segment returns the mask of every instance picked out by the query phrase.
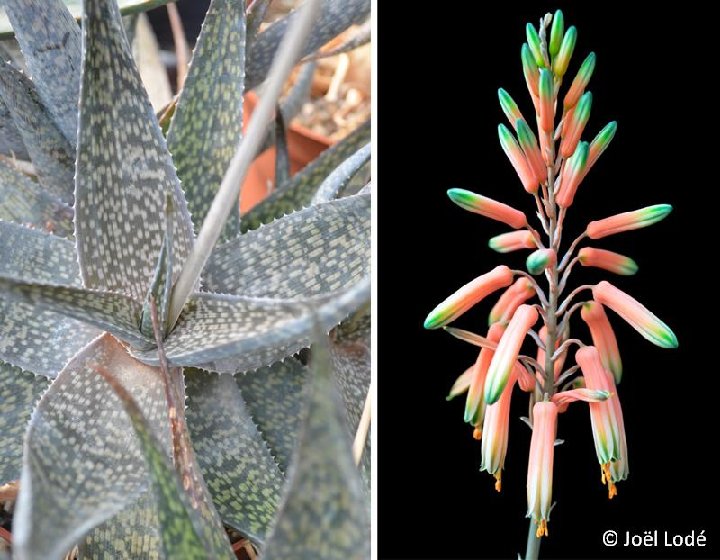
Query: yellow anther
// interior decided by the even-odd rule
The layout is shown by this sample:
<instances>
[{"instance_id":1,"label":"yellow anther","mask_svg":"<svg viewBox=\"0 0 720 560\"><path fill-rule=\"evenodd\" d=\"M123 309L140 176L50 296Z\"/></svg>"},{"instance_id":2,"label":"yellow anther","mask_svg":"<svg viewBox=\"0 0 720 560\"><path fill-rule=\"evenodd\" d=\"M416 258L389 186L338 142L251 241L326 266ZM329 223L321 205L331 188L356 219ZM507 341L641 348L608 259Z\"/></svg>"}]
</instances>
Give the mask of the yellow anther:
<instances>
[{"instance_id":1,"label":"yellow anther","mask_svg":"<svg viewBox=\"0 0 720 560\"><path fill-rule=\"evenodd\" d=\"M481 429L476 427L473 431L473 438L477 440L481 440L482 436L482 431Z\"/></svg>"},{"instance_id":2,"label":"yellow anther","mask_svg":"<svg viewBox=\"0 0 720 560\"><path fill-rule=\"evenodd\" d=\"M501 476L502 470L498 470L496 474L494 475L496 479L495 486L495 490L498 492L502 491L501 490Z\"/></svg>"},{"instance_id":3,"label":"yellow anther","mask_svg":"<svg viewBox=\"0 0 720 560\"><path fill-rule=\"evenodd\" d=\"M539 538L543 537L543 536L547 537L548 535L547 522L544 518L538 523L538 527L536 531L536 537Z\"/></svg>"}]
</instances>

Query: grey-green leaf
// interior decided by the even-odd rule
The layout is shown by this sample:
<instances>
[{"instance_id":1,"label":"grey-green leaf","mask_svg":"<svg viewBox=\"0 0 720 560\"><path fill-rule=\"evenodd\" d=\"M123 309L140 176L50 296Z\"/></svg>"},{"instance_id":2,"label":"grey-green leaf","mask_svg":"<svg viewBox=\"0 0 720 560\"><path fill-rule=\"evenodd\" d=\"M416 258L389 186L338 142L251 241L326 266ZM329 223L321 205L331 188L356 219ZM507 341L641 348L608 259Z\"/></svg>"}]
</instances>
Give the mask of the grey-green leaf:
<instances>
[{"instance_id":1,"label":"grey-green leaf","mask_svg":"<svg viewBox=\"0 0 720 560\"><path fill-rule=\"evenodd\" d=\"M219 187L225 172L242 136L243 118L242 110L245 69L245 0L213 0L207 12L183 89L168 134L167 141L185 190L188 207L194 218L195 226L199 229ZM239 207L236 205L224 227L223 238L228 240L239 232Z\"/></svg>"},{"instance_id":2,"label":"grey-green leaf","mask_svg":"<svg viewBox=\"0 0 720 560\"><path fill-rule=\"evenodd\" d=\"M38 559L59 558L90 529L104 521L133 501L148 485L147 471L142 453L132 427L119 399L97 371L102 368L125 387L142 409L144 416L158 429L157 434L168 450L167 412L163 384L158 370L143 365L132 359L120 343L107 334L92 343L76 356L60 374L43 396L33 414L26 440L20 491L14 522L15 552L19 558Z\"/></svg>"},{"instance_id":3,"label":"grey-green leaf","mask_svg":"<svg viewBox=\"0 0 720 560\"><path fill-rule=\"evenodd\" d=\"M370 140L370 122L367 121L341 141L324 152L306 167L294 176L287 187L275 191L241 218L241 228L243 232L257 228L261 225L310 205L314 195L321 184L334 169Z\"/></svg>"},{"instance_id":4,"label":"grey-green leaf","mask_svg":"<svg viewBox=\"0 0 720 560\"><path fill-rule=\"evenodd\" d=\"M62 286L29 282L6 276L0 276L0 294L3 298L12 299L38 307L42 310L51 311L110 332L129 343L141 348L148 348L149 340L140 333L139 324L142 308L141 304L122 294L79 288L72 286Z\"/></svg>"},{"instance_id":5,"label":"grey-green leaf","mask_svg":"<svg viewBox=\"0 0 720 560\"><path fill-rule=\"evenodd\" d=\"M151 282L164 237L166 194L172 197L175 224L174 251L178 272L189 252L193 242L192 224L166 144L130 53L115 0L85 0L86 10L83 22L83 71L80 98L80 114L76 184L76 233L79 262L85 286L92 288L102 288L125 293L142 302Z\"/></svg>"},{"instance_id":6,"label":"grey-green leaf","mask_svg":"<svg viewBox=\"0 0 720 560\"><path fill-rule=\"evenodd\" d=\"M4 161L0 161L0 220L13 222L52 232L55 236L66 237L72 236L73 230L73 209L53 195L49 193L39 184Z\"/></svg>"},{"instance_id":7,"label":"grey-green leaf","mask_svg":"<svg viewBox=\"0 0 720 560\"><path fill-rule=\"evenodd\" d=\"M215 249L206 267L205 284L209 291L249 296L286 298L312 296L334 291L354 283L370 272L370 195L359 195L307 208L240 236Z\"/></svg>"},{"instance_id":8,"label":"grey-green leaf","mask_svg":"<svg viewBox=\"0 0 720 560\"><path fill-rule=\"evenodd\" d=\"M302 416L304 389L310 371L297 358L290 357L266 367L236 375L235 379L253 419L256 423L283 472L287 472Z\"/></svg>"},{"instance_id":9,"label":"grey-green leaf","mask_svg":"<svg viewBox=\"0 0 720 560\"><path fill-rule=\"evenodd\" d=\"M183 485L190 483L191 475L180 479L168 456L166 447L153 432L158 420L153 418L154 423L150 424L130 392L108 372L102 376L112 387L113 392L120 400L125 411L128 415L145 459L156 498L161 546L165 557L171 559L177 558L196 560L221 558L234 559L227 536L221 525L214 527L209 526L212 522L207 520L193 504Z\"/></svg>"},{"instance_id":10,"label":"grey-green leaf","mask_svg":"<svg viewBox=\"0 0 720 560\"><path fill-rule=\"evenodd\" d=\"M341 164L322 182L314 196L311 203L316 204L332 200L337 197L350 182L357 172L369 161L371 154L371 146L369 142L348 158Z\"/></svg>"},{"instance_id":11,"label":"grey-green leaf","mask_svg":"<svg viewBox=\"0 0 720 560\"><path fill-rule=\"evenodd\" d=\"M370 557L369 517L362 482L352 456L343 407L330 371L327 341L313 345L313 373L304 420L294 455L276 522L268 538L264 560L328 560L333 559L364 560Z\"/></svg>"},{"instance_id":12,"label":"grey-green leaf","mask_svg":"<svg viewBox=\"0 0 720 560\"><path fill-rule=\"evenodd\" d=\"M311 309L315 312L328 330L369 299L370 279L365 277L354 285L336 292L302 300L289 299L265 299L213 294L196 294L190 298L174 329L165 341L165 348L169 362L174 365L195 366L213 371L234 373L268 365L309 345L311 328ZM157 355L153 350L134 352L138 357L147 363L157 364Z\"/></svg>"},{"instance_id":13,"label":"grey-green leaf","mask_svg":"<svg viewBox=\"0 0 720 560\"><path fill-rule=\"evenodd\" d=\"M42 394L47 388L50 382L46 379L0 361L0 485L19 479L21 470L23 437L29 421L32 410Z\"/></svg>"},{"instance_id":14,"label":"grey-green leaf","mask_svg":"<svg viewBox=\"0 0 720 560\"><path fill-rule=\"evenodd\" d=\"M29 155L25 146L21 136L14 123L12 116L4 103L0 99L0 154L18 158L24 160L29 160Z\"/></svg>"},{"instance_id":15,"label":"grey-green leaf","mask_svg":"<svg viewBox=\"0 0 720 560\"><path fill-rule=\"evenodd\" d=\"M274 516L279 499L284 477L251 417L233 377L227 374L212 374L191 368L185 370L187 389L187 422L196 455L216 507L224 522L257 542L263 542L267 528Z\"/></svg>"},{"instance_id":16,"label":"grey-green leaf","mask_svg":"<svg viewBox=\"0 0 720 560\"><path fill-rule=\"evenodd\" d=\"M2 62L0 66L0 93L5 104L8 108L30 156L41 183L55 196L71 204L74 197L75 152L73 146L63 135L61 131L52 119L49 110L45 107L33 82L7 62Z\"/></svg>"},{"instance_id":17,"label":"grey-green leaf","mask_svg":"<svg viewBox=\"0 0 720 560\"><path fill-rule=\"evenodd\" d=\"M370 13L370 0L325 0L319 15L304 46L302 57L312 53L353 24L361 23L367 19ZM277 48L288 27L297 16L299 11L295 10L287 16L275 22L253 40L250 46L247 62L247 76L245 85L246 89L253 89L265 79L275 54Z\"/></svg>"},{"instance_id":18,"label":"grey-green leaf","mask_svg":"<svg viewBox=\"0 0 720 560\"><path fill-rule=\"evenodd\" d=\"M39 96L66 140L74 147L76 143L77 125L78 120L77 111L78 89L80 81L81 55L81 35L76 22L65 5L61 0L2 0L1 4L5 9L23 53L29 72L38 91ZM0 20L0 32L7 29Z\"/></svg>"}]
</instances>

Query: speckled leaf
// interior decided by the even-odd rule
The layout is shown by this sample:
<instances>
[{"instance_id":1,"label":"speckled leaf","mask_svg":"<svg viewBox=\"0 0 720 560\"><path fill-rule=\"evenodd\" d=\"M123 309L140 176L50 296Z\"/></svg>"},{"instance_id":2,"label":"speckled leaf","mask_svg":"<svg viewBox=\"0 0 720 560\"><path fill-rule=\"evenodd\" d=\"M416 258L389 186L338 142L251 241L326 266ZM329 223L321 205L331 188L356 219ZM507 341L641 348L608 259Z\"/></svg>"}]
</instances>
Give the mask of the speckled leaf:
<instances>
[{"instance_id":1,"label":"speckled leaf","mask_svg":"<svg viewBox=\"0 0 720 560\"><path fill-rule=\"evenodd\" d=\"M371 2L367 0L324 0L322 9L312 29L301 53L301 58L312 53L353 24L361 23L367 19L370 13ZM294 10L287 16L275 22L257 36L250 46L247 62L247 76L245 86L247 90L252 89L264 81L273 59L276 50L289 25L297 18L298 11Z\"/></svg>"},{"instance_id":2,"label":"speckled leaf","mask_svg":"<svg viewBox=\"0 0 720 560\"><path fill-rule=\"evenodd\" d=\"M370 21L366 21L353 35L337 46L328 50L322 50L308 58L312 60L336 56L343 53L348 52L366 44L371 40L371 25Z\"/></svg>"},{"instance_id":3,"label":"speckled leaf","mask_svg":"<svg viewBox=\"0 0 720 560\"><path fill-rule=\"evenodd\" d=\"M22 137L16 127L11 114L5 105L0 99L0 154L2 154L24 160L29 160L29 155L23 143Z\"/></svg>"},{"instance_id":4,"label":"speckled leaf","mask_svg":"<svg viewBox=\"0 0 720 560\"><path fill-rule=\"evenodd\" d=\"M113 293L68 286L61 286L28 282L6 276L0 276L0 296L36 306L47 311L51 311L113 333L127 342L140 347L149 347L149 340L140 334L139 324L142 305L122 294Z\"/></svg>"},{"instance_id":5,"label":"speckled leaf","mask_svg":"<svg viewBox=\"0 0 720 560\"><path fill-rule=\"evenodd\" d=\"M331 374L327 343L318 341L313 347L313 372L305 415L288 476L281 506L275 523L268 538L264 560L320 560L341 559L364 560L370 557L369 517L362 480L353 460L347 429L344 409Z\"/></svg>"},{"instance_id":6,"label":"speckled leaf","mask_svg":"<svg viewBox=\"0 0 720 560\"><path fill-rule=\"evenodd\" d=\"M322 183L317 190L312 200L312 204L316 204L329 201L335 199L349 183L358 171L369 161L371 154L371 146L369 142L348 158L334 170L330 174Z\"/></svg>"},{"instance_id":7,"label":"speckled leaf","mask_svg":"<svg viewBox=\"0 0 720 560\"><path fill-rule=\"evenodd\" d=\"M369 298L370 278L366 277L352 286L329 294L301 300L258 298L212 294L196 294L190 298L174 329L165 340L165 348L169 362L173 365L195 366L212 371L234 373L268 365L309 345L311 324L311 309L316 313L328 331ZM157 355L152 351L136 351L136 355L146 363L157 364Z\"/></svg>"},{"instance_id":8,"label":"speckled leaf","mask_svg":"<svg viewBox=\"0 0 720 560\"><path fill-rule=\"evenodd\" d=\"M274 516L279 499L284 477L252 419L233 377L227 374L213 374L190 368L185 371L187 387L187 423L197 457L214 502L224 522L257 542L264 541L266 530Z\"/></svg>"},{"instance_id":9,"label":"speckled leaf","mask_svg":"<svg viewBox=\"0 0 720 560\"><path fill-rule=\"evenodd\" d=\"M151 305L155 304L157 308L158 322L162 330L161 337L165 336L168 328L167 323L168 312L172 287L169 280L173 276L174 262L173 242L174 232L172 216L173 211L171 202L168 197L166 212L165 231L164 243L159 256L153 280L144 302L140 326L141 333L151 339L155 339L154 334L151 309Z\"/></svg>"},{"instance_id":10,"label":"speckled leaf","mask_svg":"<svg viewBox=\"0 0 720 560\"><path fill-rule=\"evenodd\" d=\"M193 243L192 224L167 147L131 56L115 0L85 0L86 10L83 22L83 72L80 99L80 115L76 185L76 233L79 262L85 285L129 294L139 301L143 300L152 279L164 236L166 193L172 197L175 223L174 250L178 272Z\"/></svg>"},{"instance_id":11,"label":"speckled leaf","mask_svg":"<svg viewBox=\"0 0 720 560\"><path fill-rule=\"evenodd\" d=\"M288 151L288 147L286 131L286 124L281 107L279 105L276 107L275 116L275 171L274 182L276 186L285 184L289 181L290 175L290 157Z\"/></svg>"},{"instance_id":12,"label":"speckled leaf","mask_svg":"<svg viewBox=\"0 0 720 560\"><path fill-rule=\"evenodd\" d=\"M212 526L200 512L203 506L193 503L195 496L191 497L183 486L191 484L192 475L180 477L176 471L179 465L173 466L163 442L158 440L154 432L157 419L151 425L131 394L113 378L104 378L109 382L129 417L145 458L155 496L157 507L161 547L166 558L175 559L234 559L228 538L221 524Z\"/></svg>"},{"instance_id":13,"label":"speckled leaf","mask_svg":"<svg viewBox=\"0 0 720 560\"><path fill-rule=\"evenodd\" d=\"M245 232L309 205L318 188L331 172L344 161L370 140L370 122L367 121L344 139L324 152L315 160L294 176L287 187L275 191L241 218L241 230Z\"/></svg>"},{"instance_id":14,"label":"speckled leaf","mask_svg":"<svg viewBox=\"0 0 720 560\"><path fill-rule=\"evenodd\" d=\"M33 164L40 180L49 192L68 203L72 203L74 195L75 150L52 119L48 110L44 107L33 82L9 63L3 61L0 65L0 93L13 118L15 124L22 137Z\"/></svg>"},{"instance_id":15,"label":"speckled leaf","mask_svg":"<svg viewBox=\"0 0 720 560\"><path fill-rule=\"evenodd\" d=\"M370 302L359 309L339 325L334 331L334 339L340 343L349 342L356 342L360 341L365 342L369 345L371 333L371 315Z\"/></svg>"},{"instance_id":16,"label":"speckled leaf","mask_svg":"<svg viewBox=\"0 0 720 560\"><path fill-rule=\"evenodd\" d=\"M39 229L44 229L51 232L57 236L66 237L72 236L73 230L73 209L48 192L41 185L3 161L0 161L0 220L14 222Z\"/></svg>"},{"instance_id":17,"label":"speckled leaf","mask_svg":"<svg viewBox=\"0 0 720 560\"><path fill-rule=\"evenodd\" d=\"M157 560L164 557L161 551L158 514L153 491L148 490L142 493L136 501L88 533L78 545L78 560L99 560L122 559L143 560Z\"/></svg>"},{"instance_id":18,"label":"speckled leaf","mask_svg":"<svg viewBox=\"0 0 720 560\"><path fill-rule=\"evenodd\" d=\"M363 410L370 384L371 372L371 355L368 341L333 343L330 348L330 352L333 369L346 409L350 436L354 439Z\"/></svg>"},{"instance_id":19,"label":"speckled leaf","mask_svg":"<svg viewBox=\"0 0 720 560\"><path fill-rule=\"evenodd\" d=\"M72 356L99 334L94 328L59 314L39 310L32 304L0 299L0 358L24 369L40 375L55 377ZM80 286L80 281L73 243L41 231L29 229L12 223L0 222L0 275L11 275L29 281Z\"/></svg>"},{"instance_id":20,"label":"speckled leaf","mask_svg":"<svg viewBox=\"0 0 720 560\"><path fill-rule=\"evenodd\" d=\"M247 32L248 42L251 42L256 36L259 30L261 24L264 20L271 0L253 0L247 11Z\"/></svg>"},{"instance_id":21,"label":"speckled leaf","mask_svg":"<svg viewBox=\"0 0 720 560\"><path fill-rule=\"evenodd\" d=\"M370 196L360 195L307 208L240 236L217 248L212 254L206 267L205 284L209 291L249 296L287 298L318 295L337 290L356 282L370 271Z\"/></svg>"},{"instance_id":22,"label":"speckled leaf","mask_svg":"<svg viewBox=\"0 0 720 560\"><path fill-rule=\"evenodd\" d=\"M48 380L0 361L0 485L19 479L21 470L23 439L33 408L49 384Z\"/></svg>"},{"instance_id":23,"label":"speckled leaf","mask_svg":"<svg viewBox=\"0 0 720 560\"><path fill-rule=\"evenodd\" d=\"M286 472L289 465L293 449L297 439L297 433L301 420L303 405L304 387L308 377L309 370L296 358L290 357L266 367L236 375L235 379L250 413L257 425L282 471Z\"/></svg>"},{"instance_id":24,"label":"speckled leaf","mask_svg":"<svg viewBox=\"0 0 720 560\"><path fill-rule=\"evenodd\" d=\"M132 359L120 343L107 334L96 340L74 358L52 384L33 413L26 439L20 490L14 522L15 552L18 558L58 559L90 529L101 523L133 501L148 485L147 469L136 436L119 399L97 371L101 368L124 386L142 409L144 415L158 430L157 435L168 450L167 411L162 381L158 370L143 365Z\"/></svg>"},{"instance_id":25,"label":"speckled leaf","mask_svg":"<svg viewBox=\"0 0 720 560\"><path fill-rule=\"evenodd\" d=\"M173 120L168 133L168 145L177 167L177 172L183 183L189 209L199 230L242 136L242 110L245 69L245 0L213 0L206 15L181 96L178 101ZM239 209L237 205L224 226L223 238L229 239L239 232Z\"/></svg>"}]
</instances>

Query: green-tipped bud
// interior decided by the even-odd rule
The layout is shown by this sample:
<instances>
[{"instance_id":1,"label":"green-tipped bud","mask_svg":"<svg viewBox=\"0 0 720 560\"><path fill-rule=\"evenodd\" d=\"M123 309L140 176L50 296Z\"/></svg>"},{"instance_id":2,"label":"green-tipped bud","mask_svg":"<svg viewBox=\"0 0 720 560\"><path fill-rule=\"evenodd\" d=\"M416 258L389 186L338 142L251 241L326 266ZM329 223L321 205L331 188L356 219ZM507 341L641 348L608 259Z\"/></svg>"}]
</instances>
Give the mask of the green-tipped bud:
<instances>
[{"instance_id":1,"label":"green-tipped bud","mask_svg":"<svg viewBox=\"0 0 720 560\"><path fill-rule=\"evenodd\" d=\"M556 262L556 252L552 249L539 249L528 255L526 263L527 269L530 274L536 275L542 273L546 268L555 264Z\"/></svg>"},{"instance_id":2,"label":"green-tipped bud","mask_svg":"<svg viewBox=\"0 0 720 560\"><path fill-rule=\"evenodd\" d=\"M615 135L617 128L617 121L612 121L605 126L596 136L591 143L589 149L588 168L592 166L597 160L601 154L605 151Z\"/></svg>"},{"instance_id":3,"label":"green-tipped bud","mask_svg":"<svg viewBox=\"0 0 720 560\"><path fill-rule=\"evenodd\" d=\"M550 55L554 58L560 50L564 32L564 18L562 10L557 10L554 15L553 20L550 37L550 41L548 46Z\"/></svg>"},{"instance_id":4,"label":"green-tipped bud","mask_svg":"<svg viewBox=\"0 0 720 560\"><path fill-rule=\"evenodd\" d=\"M539 122L540 126L544 131L549 132L553 131L554 127L554 87L552 74L548 69L540 69L539 90L540 105L539 110L540 118Z\"/></svg>"},{"instance_id":5,"label":"green-tipped bud","mask_svg":"<svg viewBox=\"0 0 720 560\"><path fill-rule=\"evenodd\" d=\"M563 128L560 150L561 155L565 158L569 157L574 153L586 125L589 119L592 105L592 92L586 92L580 99L568 122L568 126Z\"/></svg>"},{"instance_id":6,"label":"green-tipped bud","mask_svg":"<svg viewBox=\"0 0 720 560\"><path fill-rule=\"evenodd\" d=\"M498 95L501 108L504 113L512 125L515 127L518 120L525 120L517 105L508 92L502 88L498 88Z\"/></svg>"},{"instance_id":7,"label":"green-tipped bud","mask_svg":"<svg viewBox=\"0 0 720 560\"><path fill-rule=\"evenodd\" d=\"M594 71L596 63L596 56L594 52L591 52L583 62L566 95L563 104L566 111L574 107L580 97L583 93L589 82Z\"/></svg>"},{"instance_id":8,"label":"green-tipped bud","mask_svg":"<svg viewBox=\"0 0 720 560\"><path fill-rule=\"evenodd\" d=\"M521 59L525 78L529 91L536 96L539 96L538 83L538 68L527 44L523 43L521 50Z\"/></svg>"},{"instance_id":9,"label":"green-tipped bud","mask_svg":"<svg viewBox=\"0 0 720 560\"><path fill-rule=\"evenodd\" d=\"M545 62L542 51L540 39L536 29L532 23L527 23L526 29L527 43L533 56L533 58L537 66L541 68L545 67Z\"/></svg>"},{"instance_id":10,"label":"green-tipped bud","mask_svg":"<svg viewBox=\"0 0 720 560\"><path fill-rule=\"evenodd\" d=\"M537 148L537 139L531 128L529 126L524 120L518 120L516 125L519 143L524 152L527 154L531 151Z\"/></svg>"},{"instance_id":11,"label":"green-tipped bud","mask_svg":"<svg viewBox=\"0 0 720 560\"><path fill-rule=\"evenodd\" d=\"M565 34L559 51L553 62L553 71L557 77L562 77L566 73L575 45L577 38L577 29L572 25Z\"/></svg>"}]
</instances>

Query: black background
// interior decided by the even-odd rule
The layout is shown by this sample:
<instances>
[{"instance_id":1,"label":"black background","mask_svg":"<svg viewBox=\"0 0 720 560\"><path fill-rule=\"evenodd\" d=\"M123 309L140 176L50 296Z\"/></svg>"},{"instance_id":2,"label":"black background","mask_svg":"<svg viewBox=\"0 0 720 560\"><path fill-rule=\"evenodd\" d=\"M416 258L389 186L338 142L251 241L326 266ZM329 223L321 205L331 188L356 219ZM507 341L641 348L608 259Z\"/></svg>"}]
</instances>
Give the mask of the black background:
<instances>
[{"instance_id":1,"label":"black background","mask_svg":"<svg viewBox=\"0 0 720 560\"><path fill-rule=\"evenodd\" d=\"M718 464L712 458L718 448L718 362L717 303L720 281L702 269L717 262L718 236L718 95L711 83L720 76L717 18L699 3L682 3L665 12L658 5L626 2L454 2L425 3L379 2L378 228L379 446L379 558L515 558L524 552L527 533L525 481L530 430L517 418L527 413L527 397L517 391L513 397L510 441L501 494L494 492L492 476L479 472L480 446L462 420L463 398L449 403L444 399L454 379L475 360L476 349L441 332L422 330L422 320L436 304L469 280L503 262L521 269L526 254L499 255L487 248L487 239L509 228L460 209L446 198L446 189L460 186L511 204L532 215L535 209L498 145L496 127L505 120L497 102L497 87L507 88L527 117L533 113L518 58L527 23L560 6L567 25L578 26L578 40L565 88L590 49L597 53L597 66L589 88L594 96L587 140L610 120L618 120L618 135L581 186L566 220L565 240L572 239L591 220L657 203L671 203L675 210L665 221L643 230L622 234L592 243L633 257L640 266L636 277L614 277L601 271L576 270L574 283L609 280L638 299L673 328L681 344L677 351L656 348L610 312L624 362L624 378L619 390L628 434L630 478L618 485L619 495L610 502L601 481L585 404L576 403L560 419L558 436L566 442L556 449L554 498L557 502L540 552L543 558L708 558L720 556ZM681 532L705 530L708 546L694 549L604 547L600 538L606 529L638 531L653 529ZM484 302L457 322L457 326L483 333L491 302ZM583 323L574 322L572 331L589 339Z\"/></svg>"}]
</instances>

